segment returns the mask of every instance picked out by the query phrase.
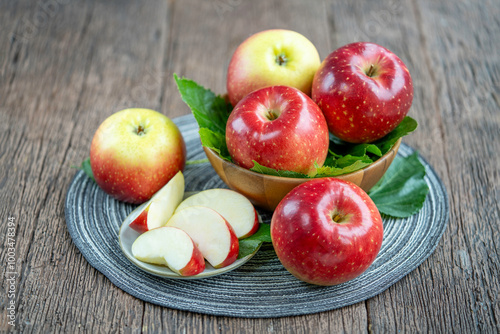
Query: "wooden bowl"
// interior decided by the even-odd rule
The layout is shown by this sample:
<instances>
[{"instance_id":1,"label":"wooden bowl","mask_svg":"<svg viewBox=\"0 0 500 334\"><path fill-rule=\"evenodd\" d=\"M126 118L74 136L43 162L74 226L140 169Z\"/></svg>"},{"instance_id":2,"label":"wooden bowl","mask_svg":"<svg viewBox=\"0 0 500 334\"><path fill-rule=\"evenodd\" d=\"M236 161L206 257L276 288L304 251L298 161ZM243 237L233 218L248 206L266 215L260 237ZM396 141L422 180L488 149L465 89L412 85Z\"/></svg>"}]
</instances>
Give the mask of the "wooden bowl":
<instances>
[{"instance_id":1,"label":"wooden bowl","mask_svg":"<svg viewBox=\"0 0 500 334\"><path fill-rule=\"evenodd\" d=\"M296 178L280 177L262 174L248 170L237 165L220 158L218 154L210 149L203 147L204 150L211 164L221 179L232 189L246 196L254 205L267 210L273 211L284 196L296 186L312 179L306 178ZM394 159L401 143L401 138L395 144L390 151L368 166L360 170L347 174L337 176L336 178L352 182L359 186L366 191L370 190L380 179L384 174Z\"/></svg>"}]
</instances>

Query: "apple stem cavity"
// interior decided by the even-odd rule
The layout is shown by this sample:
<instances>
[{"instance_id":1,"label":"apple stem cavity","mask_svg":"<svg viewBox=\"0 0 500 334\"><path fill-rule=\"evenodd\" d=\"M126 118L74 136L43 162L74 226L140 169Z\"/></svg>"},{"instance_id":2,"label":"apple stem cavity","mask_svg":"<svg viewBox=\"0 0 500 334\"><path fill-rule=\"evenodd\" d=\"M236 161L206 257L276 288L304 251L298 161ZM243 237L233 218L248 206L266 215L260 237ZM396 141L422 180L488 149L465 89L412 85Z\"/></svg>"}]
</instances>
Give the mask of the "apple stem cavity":
<instances>
[{"instance_id":1,"label":"apple stem cavity","mask_svg":"<svg viewBox=\"0 0 500 334\"><path fill-rule=\"evenodd\" d=\"M272 110L267 110L266 114L266 118L271 121L272 121L278 118L280 114L280 112L279 111L275 109L270 109Z\"/></svg>"},{"instance_id":2,"label":"apple stem cavity","mask_svg":"<svg viewBox=\"0 0 500 334\"><path fill-rule=\"evenodd\" d=\"M343 224L348 222L348 215L346 215L340 212L336 211L334 211L331 215L332 221L337 224Z\"/></svg>"},{"instance_id":3,"label":"apple stem cavity","mask_svg":"<svg viewBox=\"0 0 500 334\"><path fill-rule=\"evenodd\" d=\"M374 64L371 64L367 72L365 72L368 77L373 77L375 75L376 69Z\"/></svg>"},{"instance_id":4,"label":"apple stem cavity","mask_svg":"<svg viewBox=\"0 0 500 334\"><path fill-rule=\"evenodd\" d=\"M282 53L276 56L276 63L281 66L287 65L286 64L288 60L285 54Z\"/></svg>"},{"instance_id":5,"label":"apple stem cavity","mask_svg":"<svg viewBox=\"0 0 500 334\"><path fill-rule=\"evenodd\" d=\"M139 125L136 130L137 135L140 136L144 135L145 133L145 128L141 125Z\"/></svg>"}]
</instances>

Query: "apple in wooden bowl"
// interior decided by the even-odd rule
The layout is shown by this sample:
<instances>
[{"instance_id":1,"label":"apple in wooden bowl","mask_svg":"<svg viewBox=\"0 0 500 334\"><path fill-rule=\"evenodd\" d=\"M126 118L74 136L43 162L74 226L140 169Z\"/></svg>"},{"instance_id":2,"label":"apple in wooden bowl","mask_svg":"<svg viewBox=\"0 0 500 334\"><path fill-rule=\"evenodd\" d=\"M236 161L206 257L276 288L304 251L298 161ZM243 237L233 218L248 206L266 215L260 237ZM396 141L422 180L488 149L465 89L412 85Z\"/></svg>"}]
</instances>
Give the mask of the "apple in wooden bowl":
<instances>
[{"instance_id":1,"label":"apple in wooden bowl","mask_svg":"<svg viewBox=\"0 0 500 334\"><path fill-rule=\"evenodd\" d=\"M283 197L294 188L300 184L311 180L311 178L299 178L283 177L258 173L239 166L220 157L218 153L204 146L203 148L213 168L228 187L244 195L255 205L259 207L270 211L274 210ZM387 170L394 159L401 143L401 139L398 140L391 149L381 157L366 167L351 173L336 176L336 178L349 181L357 185L366 191L370 190L382 177Z\"/></svg>"}]
</instances>

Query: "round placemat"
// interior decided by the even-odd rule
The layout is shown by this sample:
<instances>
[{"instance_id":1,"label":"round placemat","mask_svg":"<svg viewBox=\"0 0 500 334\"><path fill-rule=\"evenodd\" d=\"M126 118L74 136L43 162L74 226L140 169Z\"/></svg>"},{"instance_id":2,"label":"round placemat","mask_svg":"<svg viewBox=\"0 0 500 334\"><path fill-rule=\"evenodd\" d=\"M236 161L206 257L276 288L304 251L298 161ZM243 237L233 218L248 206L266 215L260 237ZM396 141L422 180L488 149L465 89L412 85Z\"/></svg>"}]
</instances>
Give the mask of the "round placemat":
<instances>
[{"instance_id":1,"label":"round placemat","mask_svg":"<svg viewBox=\"0 0 500 334\"><path fill-rule=\"evenodd\" d=\"M445 187L433 169L426 161L419 157L428 172L425 178L430 190L422 210L414 216L404 219L395 219L384 217L384 239L378 257L366 272L354 280L332 287L315 286L300 281L287 272L279 261L270 243L264 244L256 255L247 263L235 270L222 275L200 280L176 280L154 276L143 271L131 263L122 252L119 245L118 234L122 222L135 206L117 201L107 195L81 171L76 174L68 190L65 205L65 213L68 230L75 244L89 263L108 278L115 285L124 291L144 301L171 308L214 315L255 318L267 318L308 314L335 309L368 299L382 292L421 264L435 249L447 225L449 210ZM208 163L194 165L188 165L184 173L186 181L186 191L196 191L213 188L227 188ZM198 135L198 126L191 114L174 119L185 138L189 160L205 158ZM413 153L413 149L402 143L398 155L405 157ZM270 223L272 213L260 211L264 222Z\"/></svg>"}]
</instances>

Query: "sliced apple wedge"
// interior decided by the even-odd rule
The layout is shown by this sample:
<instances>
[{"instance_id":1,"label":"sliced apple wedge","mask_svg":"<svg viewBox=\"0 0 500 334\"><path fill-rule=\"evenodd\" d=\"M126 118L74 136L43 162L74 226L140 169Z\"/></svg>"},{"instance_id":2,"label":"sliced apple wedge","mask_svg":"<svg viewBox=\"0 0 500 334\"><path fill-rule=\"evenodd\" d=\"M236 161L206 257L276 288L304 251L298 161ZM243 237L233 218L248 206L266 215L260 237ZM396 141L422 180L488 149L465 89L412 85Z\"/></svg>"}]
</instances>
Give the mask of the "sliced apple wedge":
<instances>
[{"instance_id":1,"label":"sliced apple wedge","mask_svg":"<svg viewBox=\"0 0 500 334\"><path fill-rule=\"evenodd\" d=\"M215 268L221 268L232 264L237 258L239 250L239 242L230 224L217 212L207 207L197 206L191 206L175 213L168 222L166 226L176 227L185 231L193 240L207 261Z\"/></svg>"},{"instance_id":2,"label":"sliced apple wedge","mask_svg":"<svg viewBox=\"0 0 500 334\"><path fill-rule=\"evenodd\" d=\"M245 238L255 233L259 227L259 222L257 212L249 200L244 196L234 191L227 189L209 189L198 193L185 199L176 209L177 212L191 206L203 206L208 207L214 210L224 217L234 230L236 235L240 239Z\"/></svg>"},{"instance_id":3,"label":"sliced apple wedge","mask_svg":"<svg viewBox=\"0 0 500 334\"><path fill-rule=\"evenodd\" d=\"M173 178L152 197L146 205L145 209L130 223L130 227L140 233L143 233L158 227L164 226L173 214L176 208L181 202L184 195L185 183L183 174L179 171Z\"/></svg>"},{"instance_id":4,"label":"sliced apple wedge","mask_svg":"<svg viewBox=\"0 0 500 334\"><path fill-rule=\"evenodd\" d=\"M170 269L176 273L183 276L191 276L201 273L205 268L205 261L200 251L188 234L179 228L171 227L161 227L146 232L140 235L134 242L132 246L132 254L139 260L147 263L165 265Z\"/></svg>"}]
</instances>

